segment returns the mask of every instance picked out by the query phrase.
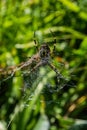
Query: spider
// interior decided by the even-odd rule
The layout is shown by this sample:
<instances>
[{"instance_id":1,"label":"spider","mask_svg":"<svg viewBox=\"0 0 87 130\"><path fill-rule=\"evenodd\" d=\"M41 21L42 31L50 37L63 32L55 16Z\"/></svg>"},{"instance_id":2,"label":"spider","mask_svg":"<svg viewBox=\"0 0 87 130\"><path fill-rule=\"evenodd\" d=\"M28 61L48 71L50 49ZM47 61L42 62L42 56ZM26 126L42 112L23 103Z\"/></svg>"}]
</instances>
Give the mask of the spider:
<instances>
[{"instance_id":1,"label":"spider","mask_svg":"<svg viewBox=\"0 0 87 130\"><path fill-rule=\"evenodd\" d=\"M30 73L34 71L41 66L43 66L48 65L55 73L56 71L57 78L59 82L59 79L62 79L60 78L65 79L60 73L54 65L50 62L51 56L51 51L49 46L46 41L45 43L44 43L40 46L39 51L37 45L37 41L35 39L34 42L36 46L36 48L38 51L37 53L37 54L32 57L31 56L31 60L32 64L31 62L32 65L34 61L36 62L35 66L31 68L29 72L27 73ZM52 42L54 46L52 54L54 52L55 52L56 39L55 38ZM34 36L35 38L35 34L34 32ZM51 32L52 34L52 31Z\"/></svg>"},{"instance_id":2,"label":"spider","mask_svg":"<svg viewBox=\"0 0 87 130\"><path fill-rule=\"evenodd\" d=\"M50 61L51 57L51 51L49 45L47 43L43 43L39 48L39 50L37 46L37 42L38 41L34 40L34 44L36 45L36 50L37 48L38 52L26 61L22 63L17 66L8 68L7 71L8 72L3 71L3 75L6 74L8 75L8 77L2 80L5 81L10 78L14 76L15 73L19 70L23 70L23 75L29 76L28 75L36 70L41 66L43 66L48 65L55 73L56 71L57 78L59 82L59 79L63 78L64 80L64 78L57 69ZM53 51L54 52L55 50L56 40L55 38L52 42L54 46ZM34 32L34 36L35 38L35 34ZM25 73L24 71L25 69Z\"/></svg>"}]
</instances>

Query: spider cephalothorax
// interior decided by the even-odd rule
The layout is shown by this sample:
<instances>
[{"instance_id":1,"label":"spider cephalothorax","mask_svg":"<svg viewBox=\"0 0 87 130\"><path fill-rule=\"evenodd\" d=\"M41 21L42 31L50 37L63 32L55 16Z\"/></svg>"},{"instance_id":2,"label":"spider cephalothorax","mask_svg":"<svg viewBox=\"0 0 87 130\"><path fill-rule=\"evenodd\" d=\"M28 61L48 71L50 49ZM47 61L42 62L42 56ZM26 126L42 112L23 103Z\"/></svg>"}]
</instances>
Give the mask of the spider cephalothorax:
<instances>
[{"instance_id":1,"label":"spider cephalothorax","mask_svg":"<svg viewBox=\"0 0 87 130\"><path fill-rule=\"evenodd\" d=\"M41 60L45 59L49 60L50 56L50 50L49 46L45 43L40 47L39 51L39 55L41 59Z\"/></svg>"}]
</instances>

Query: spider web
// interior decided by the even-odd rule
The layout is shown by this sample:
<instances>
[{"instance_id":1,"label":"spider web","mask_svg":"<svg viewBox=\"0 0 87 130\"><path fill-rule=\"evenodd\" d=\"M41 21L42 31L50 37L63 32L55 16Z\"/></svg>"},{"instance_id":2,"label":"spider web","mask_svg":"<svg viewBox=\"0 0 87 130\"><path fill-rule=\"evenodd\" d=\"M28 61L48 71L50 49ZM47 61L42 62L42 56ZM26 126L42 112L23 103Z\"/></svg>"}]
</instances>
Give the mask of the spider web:
<instances>
[{"instance_id":1,"label":"spider web","mask_svg":"<svg viewBox=\"0 0 87 130\"><path fill-rule=\"evenodd\" d=\"M49 107L49 105L54 103L59 104L59 101L53 100L52 98L48 98L47 96L49 93L49 95L60 92L64 87L68 86L72 86L69 82L68 84L69 78L68 80L66 75L66 77L62 75L62 70L64 70L64 66L62 64L58 63L56 66L57 71L58 69L59 75L56 74L52 68L49 68L51 67L47 65L43 66L42 66L38 68L32 72L28 73L29 71L29 69L27 68L24 70L23 71L19 68L20 69L16 68L15 71L15 72L19 73L15 75L18 75L18 77L22 77L23 81L23 85L21 86L24 86L19 88L22 89L23 93L22 99L23 101L23 108L29 107L29 101L32 101L34 98L36 89L37 89L39 83L41 83L40 85L44 84L42 90L40 91L40 95L44 95L46 97L45 100L46 103ZM14 72L11 73L6 77L1 80L1 85L5 82L9 82L10 79L15 78ZM8 124L8 128L9 126L13 120L14 118L12 117ZM51 64L55 65L55 64L51 59ZM43 100L40 100L40 102L43 102ZM45 79L44 83L43 80L43 79ZM26 62L25 64L27 64ZM15 114L14 115L15 117Z\"/></svg>"},{"instance_id":2,"label":"spider web","mask_svg":"<svg viewBox=\"0 0 87 130\"><path fill-rule=\"evenodd\" d=\"M23 102L22 107L24 108L29 107L29 101L32 101L35 95L35 90L36 90L39 83L40 83L41 81L43 85L43 80L45 77L45 81L43 89L40 91L40 95L44 95L46 96L45 100L46 104L49 105L54 103L59 104L59 101L57 100L50 99L47 97L48 93L50 95L55 93L59 93L57 92L62 91L62 89L68 85L71 85L68 83L68 79L66 77L62 76L62 70L64 70L64 66L63 68L61 64L59 64L55 67L58 69L59 73L61 73L60 75L56 75L56 74L48 65L44 66L42 66L38 68L34 71L30 73L27 72L30 70L26 70L22 71L19 69L18 71L20 72L17 74L21 73L20 75L23 79L23 86L19 88L21 89L22 87L23 94L22 98ZM14 76L12 72L9 76L2 80L3 82L0 83L3 84L1 83L6 82L11 79L15 77ZM8 123L8 127L9 127L11 123L14 119L15 118L15 114L14 113L14 117L12 117L10 121ZM41 102L43 102L42 98L40 101ZM53 64L54 64L54 62L50 62Z\"/></svg>"},{"instance_id":3,"label":"spider web","mask_svg":"<svg viewBox=\"0 0 87 130\"><path fill-rule=\"evenodd\" d=\"M23 78L24 82L23 86L24 85L23 91L24 93L24 98L26 102L27 98L31 99L30 98L31 96L34 91L38 85L40 81L41 82L45 76L46 79L46 82L45 82L43 90L42 89L41 94L43 94L47 92L50 94L55 93L57 93L65 87L66 85L71 86L73 85L67 82L70 80L65 77L61 75L63 74L57 75L47 64L44 68L44 66L40 67L33 72L29 73L31 74L24 73ZM30 92L30 96L29 98L29 94Z\"/></svg>"}]
</instances>

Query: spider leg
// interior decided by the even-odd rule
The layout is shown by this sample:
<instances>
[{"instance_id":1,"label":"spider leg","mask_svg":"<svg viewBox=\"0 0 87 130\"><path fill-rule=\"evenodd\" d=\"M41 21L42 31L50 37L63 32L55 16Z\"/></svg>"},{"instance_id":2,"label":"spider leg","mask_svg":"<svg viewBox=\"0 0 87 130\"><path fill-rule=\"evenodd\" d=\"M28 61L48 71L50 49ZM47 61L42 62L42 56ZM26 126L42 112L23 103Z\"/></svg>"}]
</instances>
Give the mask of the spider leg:
<instances>
[{"instance_id":1,"label":"spider leg","mask_svg":"<svg viewBox=\"0 0 87 130\"><path fill-rule=\"evenodd\" d=\"M0 83L4 82L9 79L13 77L15 73L15 71L14 71L10 74L11 75L1 81L0 82Z\"/></svg>"},{"instance_id":2,"label":"spider leg","mask_svg":"<svg viewBox=\"0 0 87 130\"><path fill-rule=\"evenodd\" d=\"M55 66L48 62L48 64L52 69L53 70L55 71L57 76L58 81L58 83L60 79L64 79L64 78L56 68Z\"/></svg>"},{"instance_id":3,"label":"spider leg","mask_svg":"<svg viewBox=\"0 0 87 130\"><path fill-rule=\"evenodd\" d=\"M35 37L35 30L34 32L34 42L37 52L38 50L38 48L37 43Z\"/></svg>"},{"instance_id":4,"label":"spider leg","mask_svg":"<svg viewBox=\"0 0 87 130\"><path fill-rule=\"evenodd\" d=\"M53 42L54 48L53 47L53 52L55 52L56 46L56 40L55 38ZM54 38L54 34L51 29L50 31L53 37Z\"/></svg>"},{"instance_id":5,"label":"spider leg","mask_svg":"<svg viewBox=\"0 0 87 130\"><path fill-rule=\"evenodd\" d=\"M30 70L30 73L34 71L42 65L42 62L40 62Z\"/></svg>"},{"instance_id":6,"label":"spider leg","mask_svg":"<svg viewBox=\"0 0 87 130\"><path fill-rule=\"evenodd\" d=\"M65 84L66 86L68 82L68 79L67 79L62 75L60 73L56 68L55 66L48 62L48 64L52 69L53 70L56 72L57 77L58 89L59 91L59 85L61 90L64 86L65 88Z\"/></svg>"},{"instance_id":7,"label":"spider leg","mask_svg":"<svg viewBox=\"0 0 87 130\"><path fill-rule=\"evenodd\" d=\"M26 73L29 74L34 71L41 66L47 63L45 61L41 61L36 65L31 69L31 70Z\"/></svg>"},{"instance_id":8,"label":"spider leg","mask_svg":"<svg viewBox=\"0 0 87 130\"><path fill-rule=\"evenodd\" d=\"M56 39L54 39L54 45L53 52L55 52L56 48Z\"/></svg>"}]
</instances>

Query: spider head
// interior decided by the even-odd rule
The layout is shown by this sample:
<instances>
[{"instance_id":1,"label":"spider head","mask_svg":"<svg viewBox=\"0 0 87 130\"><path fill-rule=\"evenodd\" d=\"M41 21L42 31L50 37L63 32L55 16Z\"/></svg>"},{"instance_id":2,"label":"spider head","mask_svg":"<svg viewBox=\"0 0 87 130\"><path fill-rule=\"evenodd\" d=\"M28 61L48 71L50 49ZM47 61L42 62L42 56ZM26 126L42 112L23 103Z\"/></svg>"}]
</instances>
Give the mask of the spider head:
<instances>
[{"instance_id":1,"label":"spider head","mask_svg":"<svg viewBox=\"0 0 87 130\"><path fill-rule=\"evenodd\" d=\"M44 43L40 48L39 51L40 58L43 60L44 59L49 59L50 57L50 49L48 45Z\"/></svg>"}]
</instances>

